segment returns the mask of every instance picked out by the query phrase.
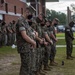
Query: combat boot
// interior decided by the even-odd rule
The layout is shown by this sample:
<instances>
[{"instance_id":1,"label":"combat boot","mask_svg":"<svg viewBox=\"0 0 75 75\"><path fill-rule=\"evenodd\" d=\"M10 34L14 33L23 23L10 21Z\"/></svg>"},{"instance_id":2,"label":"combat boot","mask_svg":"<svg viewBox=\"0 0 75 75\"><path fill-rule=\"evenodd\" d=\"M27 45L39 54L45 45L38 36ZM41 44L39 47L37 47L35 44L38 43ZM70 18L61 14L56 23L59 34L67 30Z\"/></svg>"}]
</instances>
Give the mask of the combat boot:
<instances>
[{"instance_id":1,"label":"combat boot","mask_svg":"<svg viewBox=\"0 0 75 75\"><path fill-rule=\"evenodd\" d=\"M38 71L36 74L37 75L41 75Z\"/></svg>"},{"instance_id":2,"label":"combat boot","mask_svg":"<svg viewBox=\"0 0 75 75\"><path fill-rule=\"evenodd\" d=\"M51 70L48 66L44 66L44 70L48 71L52 71Z\"/></svg>"},{"instance_id":3,"label":"combat boot","mask_svg":"<svg viewBox=\"0 0 75 75\"><path fill-rule=\"evenodd\" d=\"M69 57L74 58L75 58L75 57L71 56Z\"/></svg>"},{"instance_id":4,"label":"combat boot","mask_svg":"<svg viewBox=\"0 0 75 75\"><path fill-rule=\"evenodd\" d=\"M48 73L43 69L44 70L40 70L45 74Z\"/></svg>"},{"instance_id":5,"label":"combat boot","mask_svg":"<svg viewBox=\"0 0 75 75\"><path fill-rule=\"evenodd\" d=\"M69 56L68 55L66 59L71 60L73 60L73 58Z\"/></svg>"},{"instance_id":6,"label":"combat boot","mask_svg":"<svg viewBox=\"0 0 75 75\"><path fill-rule=\"evenodd\" d=\"M59 64L53 61L51 63L50 61L50 66L57 66Z\"/></svg>"},{"instance_id":7,"label":"combat boot","mask_svg":"<svg viewBox=\"0 0 75 75\"><path fill-rule=\"evenodd\" d=\"M39 73L41 74L39 75L46 75L45 72L44 73L41 69Z\"/></svg>"},{"instance_id":8,"label":"combat boot","mask_svg":"<svg viewBox=\"0 0 75 75\"><path fill-rule=\"evenodd\" d=\"M51 69L54 69L49 65L48 67Z\"/></svg>"},{"instance_id":9,"label":"combat boot","mask_svg":"<svg viewBox=\"0 0 75 75\"><path fill-rule=\"evenodd\" d=\"M58 63L54 61L53 61L57 66L58 64Z\"/></svg>"}]
</instances>

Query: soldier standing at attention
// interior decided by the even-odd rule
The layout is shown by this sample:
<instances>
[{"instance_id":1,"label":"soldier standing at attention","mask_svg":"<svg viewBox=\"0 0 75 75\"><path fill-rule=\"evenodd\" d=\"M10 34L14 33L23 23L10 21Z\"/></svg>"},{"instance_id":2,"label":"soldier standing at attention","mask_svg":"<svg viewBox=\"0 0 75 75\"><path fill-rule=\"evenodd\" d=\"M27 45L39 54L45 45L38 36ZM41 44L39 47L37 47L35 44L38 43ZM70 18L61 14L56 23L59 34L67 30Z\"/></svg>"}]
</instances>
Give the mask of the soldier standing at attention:
<instances>
[{"instance_id":1,"label":"soldier standing at attention","mask_svg":"<svg viewBox=\"0 0 75 75\"><path fill-rule=\"evenodd\" d=\"M16 43L15 42L16 36L16 31L15 24L16 26L16 21L13 20L12 23L12 32L13 30L12 37L12 44Z\"/></svg>"},{"instance_id":2,"label":"soldier standing at attention","mask_svg":"<svg viewBox=\"0 0 75 75\"><path fill-rule=\"evenodd\" d=\"M51 48L50 61L50 65L52 66L56 66L57 64L55 61L56 49L56 42L58 41L56 37L56 26L58 25L59 21L56 17L54 20L53 18L52 25L50 27L51 34L50 35L53 42L53 46L52 44Z\"/></svg>"},{"instance_id":3,"label":"soldier standing at attention","mask_svg":"<svg viewBox=\"0 0 75 75\"><path fill-rule=\"evenodd\" d=\"M6 29L6 24L3 20L2 24L2 28L1 26L2 30L2 45L5 46L5 41Z\"/></svg>"},{"instance_id":4,"label":"soldier standing at attention","mask_svg":"<svg viewBox=\"0 0 75 75\"><path fill-rule=\"evenodd\" d=\"M0 20L0 47L2 47L2 20Z\"/></svg>"},{"instance_id":5,"label":"soldier standing at attention","mask_svg":"<svg viewBox=\"0 0 75 75\"><path fill-rule=\"evenodd\" d=\"M67 59L68 59L72 60L73 58L72 53L73 47L73 43L72 43L74 39L72 28L74 26L74 22L72 20L67 27L66 25L65 32L65 37L66 45L66 49Z\"/></svg>"},{"instance_id":6,"label":"soldier standing at attention","mask_svg":"<svg viewBox=\"0 0 75 75\"><path fill-rule=\"evenodd\" d=\"M49 44L50 42L51 44L50 39L47 34L44 27L45 25L45 21L44 16L41 12L41 15L40 13L36 19L37 25L36 31L38 32L38 36L42 39L40 40L43 40L43 42L39 41L41 42L37 41L37 49L38 47L37 51L38 55L37 53L38 59L38 71L41 75L45 75L45 72L42 68L43 64L45 67L44 60L45 60L44 57L45 47L43 47L48 45L48 41L47 43L45 39L46 38L49 42Z\"/></svg>"},{"instance_id":7,"label":"soldier standing at attention","mask_svg":"<svg viewBox=\"0 0 75 75\"><path fill-rule=\"evenodd\" d=\"M24 12L22 16L18 19L18 21L16 25L16 35L17 45L17 49L20 54L21 60L20 74L18 75L35 75L35 73L32 73L31 69L32 71L31 67L32 65L30 64L32 64L31 60L32 62L31 57L31 51L34 51L32 50L36 48L36 43L33 39L33 35L30 33L32 32L31 28L28 23L27 19L30 12L31 12L28 7L27 7Z\"/></svg>"},{"instance_id":8,"label":"soldier standing at attention","mask_svg":"<svg viewBox=\"0 0 75 75\"><path fill-rule=\"evenodd\" d=\"M32 29L32 31L33 33L31 34L35 35L34 41L35 39L35 41L41 38L38 37L38 33L36 31L36 25L33 14L35 12L35 10L30 6L29 5L30 11L34 12L32 14L31 12L28 16L27 20L29 25ZM38 75L37 66L37 47L33 53L32 51L32 57L31 55L33 64L32 67L33 65L32 70L36 72L36 75Z\"/></svg>"},{"instance_id":9,"label":"soldier standing at attention","mask_svg":"<svg viewBox=\"0 0 75 75\"><path fill-rule=\"evenodd\" d=\"M6 27L7 29L7 24L5 24L4 27L3 31L4 29L4 44L6 47L7 43L7 31Z\"/></svg>"},{"instance_id":10,"label":"soldier standing at attention","mask_svg":"<svg viewBox=\"0 0 75 75\"><path fill-rule=\"evenodd\" d=\"M50 33L49 29L50 25L50 21L48 21L50 20L46 21L46 23L44 27L44 31L45 35L44 34L45 40L49 43L47 44L49 45L45 46L44 59L44 70L48 70L49 72L50 68L48 64L48 61L50 56L51 48L51 46L53 43L50 37Z\"/></svg>"},{"instance_id":11,"label":"soldier standing at attention","mask_svg":"<svg viewBox=\"0 0 75 75\"><path fill-rule=\"evenodd\" d=\"M13 34L12 27L12 23L10 22L7 27L7 32L8 40L6 41L8 41L7 45L10 46L12 45L12 32Z\"/></svg>"}]
</instances>

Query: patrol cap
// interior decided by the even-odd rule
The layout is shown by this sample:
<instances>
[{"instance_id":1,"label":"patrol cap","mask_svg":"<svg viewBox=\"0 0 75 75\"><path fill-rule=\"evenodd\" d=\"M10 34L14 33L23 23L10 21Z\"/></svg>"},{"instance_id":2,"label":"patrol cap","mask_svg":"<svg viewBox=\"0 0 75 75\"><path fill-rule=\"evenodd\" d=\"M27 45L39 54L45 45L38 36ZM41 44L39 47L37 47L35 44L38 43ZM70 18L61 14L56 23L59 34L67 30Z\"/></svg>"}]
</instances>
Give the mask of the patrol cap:
<instances>
[{"instance_id":1,"label":"patrol cap","mask_svg":"<svg viewBox=\"0 0 75 75\"><path fill-rule=\"evenodd\" d=\"M57 18L53 19L57 22L59 22L59 19Z\"/></svg>"},{"instance_id":2,"label":"patrol cap","mask_svg":"<svg viewBox=\"0 0 75 75\"><path fill-rule=\"evenodd\" d=\"M75 24L74 21L70 21L69 25L74 25Z\"/></svg>"},{"instance_id":3,"label":"patrol cap","mask_svg":"<svg viewBox=\"0 0 75 75\"><path fill-rule=\"evenodd\" d=\"M30 11L32 13L36 12L36 9L32 6L30 5L25 8Z\"/></svg>"},{"instance_id":4,"label":"patrol cap","mask_svg":"<svg viewBox=\"0 0 75 75\"><path fill-rule=\"evenodd\" d=\"M42 15L43 18L46 18L44 14L42 13L38 14L41 15Z\"/></svg>"}]
</instances>

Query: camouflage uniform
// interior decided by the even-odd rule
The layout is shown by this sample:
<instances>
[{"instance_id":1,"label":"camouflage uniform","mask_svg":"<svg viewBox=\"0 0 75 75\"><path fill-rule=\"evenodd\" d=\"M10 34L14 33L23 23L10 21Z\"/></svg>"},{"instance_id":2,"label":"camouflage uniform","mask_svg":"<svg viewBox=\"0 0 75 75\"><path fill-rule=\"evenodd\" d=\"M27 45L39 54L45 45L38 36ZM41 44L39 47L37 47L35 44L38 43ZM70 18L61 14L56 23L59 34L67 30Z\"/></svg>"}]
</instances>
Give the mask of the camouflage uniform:
<instances>
[{"instance_id":1,"label":"camouflage uniform","mask_svg":"<svg viewBox=\"0 0 75 75\"><path fill-rule=\"evenodd\" d=\"M46 46L45 47L44 58L43 61L44 67L45 69L48 65L48 61L50 56L51 48L51 44L50 43ZM44 26L44 28L43 26L44 31L45 36L47 34L50 38L50 34L49 27ZM47 39L46 41L48 42Z\"/></svg>"},{"instance_id":2,"label":"camouflage uniform","mask_svg":"<svg viewBox=\"0 0 75 75\"><path fill-rule=\"evenodd\" d=\"M0 48L2 45L2 24L0 22Z\"/></svg>"},{"instance_id":3,"label":"camouflage uniform","mask_svg":"<svg viewBox=\"0 0 75 75\"><path fill-rule=\"evenodd\" d=\"M7 27L6 24L4 28L5 36L5 40L4 44L7 45Z\"/></svg>"},{"instance_id":4,"label":"camouflage uniform","mask_svg":"<svg viewBox=\"0 0 75 75\"><path fill-rule=\"evenodd\" d=\"M15 24L12 24L12 32L13 30L12 37L12 44L14 44L16 39L16 32L15 34L16 31Z\"/></svg>"},{"instance_id":5,"label":"camouflage uniform","mask_svg":"<svg viewBox=\"0 0 75 75\"><path fill-rule=\"evenodd\" d=\"M21 16L20 19L19 19L17 24L16 25L16 31L17 45L17 49L20 54L21 60L21 66L20 71L20 75L36 75L33 73L35 69L35 61L36 61L35 56L35 49L31 49L31 45L27 42L25 41L21 35L20 31L26 31L27 35L31 38L33 39L34 38L32 34L33 29L31 28L25 18ZM35 59L35 60L34 62L33 59Z\"/></svg>"},{"instance_id":6,"label":"camouflage uniform","mask_svg":"<svg viewBox=\"0 0 75 75\"><path fill-rule=\"evenodd\" d=\"M30 53L33 55L31 55L32 59L32 63L33 67L32 68L33 72L37 72L37 48L33 51L35 52ZM34 31L36 30L36 25L37 25L34 19L32 19L32 24L28 26L30 26L32 31L32 35L34 36L33 39L35 42L36 40L35 35L34 37L35 33ZM28 21L28 23L29 23L29 22Z\"/></svg>"},{"instance_id":7,"label":"camouflage uniform","mask_svg":"<svg viewBox=\"0 0 75 75\"><path fill-rule=\"evenodd\" d=\"M36 52L36 66L35 67L37 72L38 72L39 64L39 59L40 57L38 55L38 48L40 47L37 46L36 50L35 54ZM31 26L36 32L37 30L37 25L38 25L35 20L34 18ZM37 42L36 38L35 41Z\"/></svg>"},{"instance_id":8,"label":"camouflage uniform","mask_svg":"<svg viewBox=\"0 0 75 75\"><path fill-rule=\"evenodd\" d=\"M46 66L47 65L48 66L49 53L50 54L50 51L49 51L51 47L50 47L50 45L46 46L44 44L41 45L39 42L39 41L36 40L37 43L37 52L36 52L37 54L36 55L37 55L37 63L36 62L37 72L39 72L40 74L44 74L41 69L42 69L42 65ZM36 21L37 23L32 25L32 26L38 33L39 34L39 38L43 39L42 38L45 38L45 36L44 35L47 34L46 28L44 26L41 26L41 23L39 23L36 18ZM45 47L44 46L45 46Z\"/></svg>"},{"instance_id":9,"label":"camouflage uniform","mask_svg":"<svg viewBox=\"0 0 75 75\"><path fill-rule=\"evenodd\" d=\"M56 53L56 43L54 39L52 38L51 38L53 42L53 45L51 45L51 52L50 57L50 61L54 61L54 60ZM56 37L55 31L55 27L54 26L50 26L50 29L49 29L51 33L52 34Z\"/></svg>"},{"instance_id":10,"label":"camouflage uniform","mask_svg":"<svg viewBox=\"0 0 75 75\"><path fill-rule=\"evenodd\" d=\"M41 46L40 44L37 40L37 54L38 58L37 56L38 60L37 62L38 66L38 70L41 70L43 62L44 54L44 45L42 44ZM39 35L39 39L40 37L41 39L45 37L43 37L44 35L43 30L39 22L37 25L37 31Z\"/></svg>"},{"instance_id":11,"label":"camouflage uniform","mask_svg":"<svg viewBox=\"0 0 75 75\"><path fill-rule=\"evenodd\" d=\"M9 30L13 31L12 30L12 23L9 23L7 27L7 31L8 41L8 45L12 45L12 34Z\"/></svg>"},{"instance_id":12,"label":"camouflage uniform","mask_svg":"<svg viewBox=\"0 0 75 75\"><path fill-rule=\"evenodd\" d=\"M5 33L6 35L5 29L5 25L2 25L2 45L5 45Z\"/></svg>"},{"instance_id":13,"label":"camouflage uniform","mask_svg":"<svg viewBox=\"0 0 75 75\"><path fill-rule=\"evenodd\" d=\"M39 63L40 65L41 55L41 47L38 41L35 39L37 44L36 53L36 69L38 72L39 69L39 65L40 67ZM31 26L34 30L38 32L39 30L37 30L41 27L37 26L40 24L36 23L35 18L34 18ZM42 31L40 31L40 32L41 32ZM38 33L38 34L39 34L40 33ZM40 35L39 36L40 38Z\"/></svg>"},{"instance_id":14,"label":"camouflage uniform","mask_svg":"<svg viewBox=\"0 0 75 75\"><path fill-rule=\"evenodd\" d=\"M71 56L72 54L73 47L73 43L72 43L74 38L72 28L70 26L66 26L65 31L65 38L67 50L66 51L67 57Z\"/></svg>"}]
</instances>

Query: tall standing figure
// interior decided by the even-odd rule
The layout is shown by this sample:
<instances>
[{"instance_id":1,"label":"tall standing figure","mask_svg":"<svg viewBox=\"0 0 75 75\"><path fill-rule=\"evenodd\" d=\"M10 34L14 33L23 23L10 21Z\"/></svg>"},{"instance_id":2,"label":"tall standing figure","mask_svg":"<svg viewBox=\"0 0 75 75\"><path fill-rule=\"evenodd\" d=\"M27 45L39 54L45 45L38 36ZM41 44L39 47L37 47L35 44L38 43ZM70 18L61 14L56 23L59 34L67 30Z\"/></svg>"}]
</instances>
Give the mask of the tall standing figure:
<instances>
[{"instance_id":1,"label":"tall standing figure","mask_svg":"<svg viewBox=\"0 0 75 75\"><path fill-rule=\"evenodd\" d=\"M51 48L50 61L50 65L52 66L56 66L58 63L55 62L56 48L56 43L58 40L56 37L57 29L56 28L59 22L60 21L56 18L52 21L52 25L50 26L50 30L51 34L50 35L53 42L53 46L52 44Z\"/></svg>"},{"instance_id":2,"label":"tall standing figure","mask_svg":"<svg viewBox=\"0 0 75 75\"><path fill-rule=\"evenodd\" d=\"M74 26L74 22L72 20L67 27L66 25L65 31L65 35L66 47L66 51L67 59L71 59L72 60L73 59L72 54L73 46L73 42L74 38L72 28Z\"/></svg>"},{"instance_id":3,"label":"tall standing figure","mask_svg":"<svg viewBox=\"0 0 75 75\"><path fill-rule=\"evenodd\" d=\"M18 19L16 26L16 34L17 48L18 52L20 55L21 61L20 74L18 75L31 75L35 75L35 73L33 74L32 71L32 65L33 65L32 61L32 57L31 56L34 49L35 51L36 45L36 43L33 38L32 31L31 27L29 25L27 20L30 13L31 12L29 8L27 7L24 12L22 16Z\"/></svg>"}]
</instances>

